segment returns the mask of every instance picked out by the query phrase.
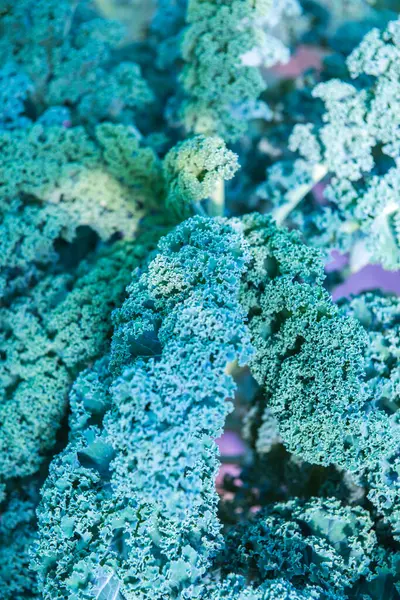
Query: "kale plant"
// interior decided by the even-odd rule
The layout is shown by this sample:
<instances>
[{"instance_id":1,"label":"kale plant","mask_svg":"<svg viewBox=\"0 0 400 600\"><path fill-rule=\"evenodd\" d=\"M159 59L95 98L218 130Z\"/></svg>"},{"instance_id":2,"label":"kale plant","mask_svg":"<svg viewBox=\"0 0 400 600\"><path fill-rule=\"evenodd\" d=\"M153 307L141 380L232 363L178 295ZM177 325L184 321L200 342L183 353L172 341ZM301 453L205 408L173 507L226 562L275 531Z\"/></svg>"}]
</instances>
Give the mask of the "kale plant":
<instances>
[{"instance_id":1,"label":"kale plant","mask_svg":"<svg viewBox=\"0 0 400 600\"><path fill-rule=\"evenodd\" d=\"M300 123L295 126L288 142L290 150L299 157L287 163L273 165L261 194L272 195L277 219L282 222L291 218L300 226L311 243L330 249L337 248L351 252L352 269L357 269L369 262L378 262L388 269L398 269L400 265L398 212L399 112L399 20L390 22L385 30L371 29L347 58L345 66L347 74L344 81L337 78L318 83L311 92L315 103L322 101L324 105L322 115L313 123ZM311 211L306 201L302 211L301 203L310 193L314 186L321 181L325 182L324 197L326 202L322 207L317 204Z\"/></svg>"},{"instance_id":2,"label":"kale plant","mask_svg":"<svg viewBox=\"0 0 400 600\"><path fill-rule=\"evenodd\" d=\"M395 294L363 284L360 292L334 301L349 273L370 262L392 270L392 288L396 288L400 263L399 176L399 5L397 0L273 0L77 0L6 0L0 4L0 597L8 600L400 600L400 302ZM326 277L327 259L332 249L348 253L348 263Z\"/></svg>"}]
</instances>

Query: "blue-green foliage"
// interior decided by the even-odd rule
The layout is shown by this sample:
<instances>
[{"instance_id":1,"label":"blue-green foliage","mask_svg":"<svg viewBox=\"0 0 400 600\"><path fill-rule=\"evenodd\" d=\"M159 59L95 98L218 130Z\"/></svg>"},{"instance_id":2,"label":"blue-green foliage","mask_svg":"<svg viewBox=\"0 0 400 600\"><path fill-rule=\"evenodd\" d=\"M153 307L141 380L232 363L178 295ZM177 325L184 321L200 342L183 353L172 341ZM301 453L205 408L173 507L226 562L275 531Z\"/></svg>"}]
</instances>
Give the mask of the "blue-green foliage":
<instances>
[{"instance_id":1,"label":"blue-green foliage","mask_svg":"<svg viewBox=\"0 0 400 600\"><path fill-rule=\"evenodd\" d=\"M329 181L324 194L329 206L312 214L300 214L295 217L311 241L332 248L352 249L354 266L362 265L370 260L382 263L386 268L395 269L400 265L398 212L399 168L399 77L400 51L399 21L392 21L384 32L373 28L347 58L348 82L335 79L318 84L313 91L314 98L322 100L325 108L321 123L300 124L295 127L289 142L290 149L302 158L293 162L291 178L283 184L278 166L272 169L272 177L265 191L276 196L275 201L290 206L293 195L301 200L317 181L329 174Z\"/></svg>"},{"instance_id":2,"label":"blue-green foliage","mask_svg":"<svg viewBox=\"0 0 400 600\"><path fill-rule=\"evenodd\" d=\"M18 68L8 62L0 71L0 129L12 129L18 127L22 127L29 123L29 119L23 116L24 110L24 104L31 89L31 84L29 79L23 72L19 72Z\"/></svg>"},{"instance_id":3,"label":"blue-green foliage","mask_svg":"<svg viewBox=\"0 0 400 600\"><path fill-rule=\"evenodd\" d=\"M236 154L227 149L223 140L219 137L198 135L174 146L166 156L163 162L163 170L167 192L165 202L167 210L180 219L187 217L199 210L201 201L207 199L214 194L219 182L232 179L239 166Z\"/></svg>"},{"instance_id":4,"label":"blue-green foliage","mask_svg":"<svg viewBox=\"0 0 400 600\"><path fill-rule=\"evenodd\" d=\"M271 112L265 102L259 98L266 86L258 67L268 68L289 61L290 52L285 44L292 36L295 19L301 15L301 8L297 0L259 0L255 2L247 0L224 1L172 0L159 0L152 20L148 45L156 63L144 65L153 87L157 87L164 119L173 128L183 124L189 134L217 135L227 141L235 141L242 137L248 128L249 121L270 116Z\"/></svg>"},{"instance_id":5,"label":"blue-green foliage","mask_svg":"<svg viewBox=\"0 0 400 600\"><path fill-rule=\"evenodd\" d=\"M39 499L38 486L33 482L29 482L21 486L16 486L8 495L7 501L2 501L1 508L0 531L0 572L1 594L5 600L41 600L37 584L37 579L34 572L29 568L30 556L27 550L35 540L36 530L36 519L35 511Z\"/></svg>"},{"instance_id":6,"label":"blue-green foliage","mask_svg":"<svg viewBox=\"0 0 400 600\"><path fill-rule=\"evenodd\" d=\"M400 451L399 394L399 369L398 360L400 332L399 325L399 317L400 305L398 297L382 295L378 293L369 293L353 299L348 305L344 304L343 310L355 316L368 333L369 343L365 353L365 365L368 400L362 416L361 435L363 439L363 452L359 459L359 470L363 477L369 498L391 526L396 539L400 539L399 512L400 491L399 480L400 466L399 455Z\"/></svg>"},{"instance_id":7,"label":"blue-green foliage","mask_svg":"<svg viewBox=\"0 0 400 600\"><path fill-rule=\"evenodd\" d=\"M270 409L277 420L279 432L288 448L310 462L325 464L336 463L342 460L344 451L343 441L351 432L351 417L363 404L364 396L360 379L363 373L362 351L366 342L366 335L354 319L343 318L322 285L323 277L322 263L318 251L306 247L297 233L278 229L273 223L260 216L254 216L246 232L252 251L252 262L243 281L241 299L249 315L249 326L257 352L250 365L253 374L263 389L263 400L257 410L262 424Z\"/></svg>"},{"instance_id":8,"label":"blue-green foliage","mask_svg":"<svg viewBox=\"0 0 400 600\"><path fill-rule=\"evenodd\" d=\"M119 25L97 17L92 2L37 2L19 0L2 2L0 9L0 52L2 67L0 75L0 299L0 503L1 597L6 599L41 598L29 566L28 550L36 534L35 508L48 461L55 447L65 435L62 429L68 406L68 391L78 372L90 364L108 348L111 331L111 312L122 300L133 269L148 256L164 228L154 225L152 231L136 243L139 222L149 209L159 203L164 192L161 165L155 153L141 144L141 135L133 121L134 116L153 101L153 95L135 63L127 62L113 63L113 53L123 33Z\"/></svg>"},{"instance_id":9,"label":"blue-green foliage","mask_svg":"<svg viewBox=\"0 0 400 600\"><path fill-rule=\"evenodd\" d=\"M69 0L25 0L9 1L2 2L0 18L0 61L10 71L9 64L18 67L17 76L19 81L28 76L30 82L29 97L34 104L37 117L49 106L65 105L71 108L73 120L93 125L104 120L131 121L136 112L151 103L153 94L141 76L138 66L130 61L112 65L112 51L119 45L124 33L119 23L103 19L94 11L92 3L87 0L76 2Z\"/></svg>"},{"instance_id":10,"label":"blue-green foliage","mask_svg":"<svg viewBox=\"0 0 400 600\"><path fill-rule=\"evenodd\" d=\"M40 533L36 561L44 598L84 598L107 588L116 596L141 598L200 597L202 589L200 582L221 544L214 479L218 468L216 438L220 435L230 404L224 400L234 394L233 380L226 372L227 364L235 360L245 363L252 352L238 299L240 278L249 256L238 222L198 218L184 223L160 242L158 254L149 267L128 289L128 298L122 308L115 313L115 331L111 352L110 370L115 373L108 397L106 392L110 377L103 361L97 368L97 375L86 374L76 383L72 407L78 409L78 415L71 417L73 428L69 445L51 466L39 513Z\"/></svg>"},{"instance_id":11,"label":"blue-green foliage","mask_svg":"<svg viewBox=\"0 0 400 600\"><path fill-rule=\"evenodd\" d=\"M227 140L235 140L246 131L246 121L244 114L247 105L253 105L265 87L263 79L257 68L246 65L245 55L257 47L262 47L266 40L261 24L271 5L270 0L229 0L225 1L213 0L189 0L186 19L188 26L183 38L182 53L186 65L182 74L183 87L187 97L182 106L182 113L185 126L189 131L211 135L218 135Z\"/></svg>"},{"instance_id":12,"label":"blue-green foliage","mask_svg":"<svg viewBox=\"0 0 400 600\"><path fill-rule=\"evenodd\" d=\"M343 316L322 289L322 268L317 251L306 248L297 234L278 229L268 217L252 215L239 220L191 218L160 242L156 257L130 287L123 307L114 313L114 335L110 355L79 377L71 394L70 443L52 464L39 511L40 529L33 560L45 598L82 598L105 594L125 597L240 598L306 598L344 600L349 590L376 598L384 587L396 598L393 586L397 562L379 546L367 511L343 506L336 500L312 500L304 505L295 501L265 510L260 517L233 530L224 541L221 536L214 482L218 466L215 442L230 408L224 398L234 396L234 382L225 369L230 362L249 363L266 394L254 419L262 419L262 408L273 409L284 443L297 454L324 465L334 462L369 480L371 486L373 467L380 455L367 450L378 438L365 436L360 428L378 420L363 410L368 396L362 381L367 338L361 326L352 316ZM280 402L288 389L296 410ZM243 319L247 311L254 355ZM330 385L323 387L322 376Z\"/></svg>"},{"instance_id":13,"label":"blue-green foliage","mask_svg":"<svg viewBox=\"0 0 400 600\"><path fill-rule=\"evenodd\" d=\"M249 316L249 326L256 353L249 365L262 390L256 397L249 424L258 451L270 448L270 420L272 414L276 421L279 434L287 448L296 455L310 463L339 466L356 475L365 486L370 500L392 525L394 536L399 537L398 498L398 458L400 435L398 423L398 299L371 294L353 301L348 312L335 306L322 286L322 272L317 252L301 244L298 234L277 230L272 223L266 228L262 217L253 217L253 223L245 233L252 250L252 259L243 281L241 296Z\"/></svg>"},{"instance_id":14,"label":"blue-green foliage","mask_svg":"<svg viewBox=\"0 0 400 600\"><path fill-rule=\"evenodd\" d=\"M314 586L305 586L303 590L299 590L287 580L280 578L266 581L256 588L248 584L244 576L231 575L222 581L209 585L206 598L213 600L322 600L321 592Z\"/></svg>"},{"instance_id":15,"label":"blue-green foliage","mask_svg":"<svg viewBox=\"0 0 400 600\"><path fill-rule=\"evenodd\" d=\"M299 593L308 593L312 597L336 600L357 596L357 586L367 580L364 591L368 591L368 585L384 576L387 582L387 594L396 592L389 583L396 571L396 563L391 567L389 554L385 554L379 546L369 513L361 508L344 506L337 500L316 498L306 502L293 500L284 504L278 503L263 510L255 518L231 529L227 536L221 559L221 570L239 574L251 580L256 589L266 581L281 577L297 588Z\"/></svg>"},{"instance_id":16,"label":"blue-green foliage","mask_svg":"<svg viewBox=\"0 0 400 600\"><path fill-rule=\"evenodd\" d=\"M400 303L398 297L394 295L380 293L376 291L362 294L353 298L349 301L342 301L342 309L344 313L351 315L359 321L368 334L368 344L364 353L366 361L366 376L373 408L380 408L390 414L396 413L399 407L400 397L400 373L398 367L398 358L400 342Z\"/></svg>"},{"instance_id":17,"label":"blue-green foliage","mask_svg":"<svg viewBox=\"0 0 400 600\"><path fill-rule=\"evenodd\" d=\"M84 227L105 242L116 235L132 236L138 227L138 220L143 214L142 205L160 202L162 186L161 170L158 159L150 149L141 147L133 129L124 126L105 123L96 127L96 141L90 138L82 127L70 128L37 124L25 129L0 132L0 145L2 156L0 171L1 190L0 195L2 237L0 242L1 296L6 296L24 288L34 280L39 278L44 269L54 266L60 259L60 244L65 246L74 242Z\"/></svg>"},{"instance_id":18,"label":"blue-green foliage","mask_svg":"<svg viewBox=\"0 0 400 600\"><path fill-rule=\"evenodd\" d=\"M158 0L152 21L126 43L122 26L99 15L109 0L4 0L0 5L0 597L14 600L399 600L400 542L399 302L395 296L372 292L335 305L325 288L322 247L349 250L352 269L372 258L393 269L399 265L399 20L389 24L399 0L378 0L368 9L364 1L292 0ZM313 41L339 53L328 57L321 75L309 72L295 79L264 69L289 58L288 43ZM240 472L226 476L221 490L218 440L225 427L240 428L243 415L245 446ZM310 247L297 234L278 227L269 215L210 218L216 214L242 214L259 206L256 188L273 207L275 220L302 228ZM228 186L225 207L223 183L233 177L241 161L240 181ZM313 187L322 182L325 187L323 208ZM259 188L266 168L272 164L268 181ZM344 23L357 14L358 23Z\"/></svg>"},{"instance_id":19,"label":"blue-green foliage","mask_svg":"<svg viewBox=\"0 0 400 600\"><path fill-rule=\"evenodd\" d=\"M252 371L262 388L262 397L257 396L251 418L257 451L269 451L271 413L275 418L279 434L288 449L306 461L324 465L335 464L355 474L365 487L368 497L393 528L394 537L399 537L398 514L399 490L398 481L400 437L397 408L399 391L398 350L398 322L399 304L397 298L370 294L353 300L342 317L320 285L309 284L310 271L306 264L286 275L277 257L279 233L273 247L268 237L263 237L263 245L258 231L260 246L252 258L264 276L256 278L251 267L247 271L243 294L250 312L249 326L257 353L251 363ZM265 274L266 264L270 274ZM294 242L298 235L292 234Z\"/></svg>"},{"instance_id":20,"label":"blue-green foliage","mask_svg":"<svg viewBox=\"0 0 400 600\"><path fill-rule=\"evenodd\" d=\"M57 432L67 407L68 389L77 371L105 351L111 329L110 312L121 302L132 271L146 255L151 246L151 239L147 236L144 242L120 242L83 264L73 273L46 276L28 292L20 295L11 305L0 308L0 323L1 329L0 346L2 357L0 368L1 395L0 410L0 450L2 459L0 465L0 480L29 475L37 471L54 444Z\"/></svg>"},{"instance_id":21,"label":"blue-green foliage","mask_svg":"<svg viewBox=\"0 0 400 600\"><path fill-rule=\"evenodd\" d=\"M110 330L110 311L121 301L133 267L143 258L157 236L157 231L139 244L137 251L132 240L144 213L142 206L160 198L163 187L160 162L150 149L142 148L133 129L119 124L104 123L96 127L94 140L81 127L71 128L38 124L0 133L2 156L0 168L1 191L0 195L2 236L0 241L1 293L3 304L0 310L2 359L0 365L0 446L1 450L0 479L27 475L35 472L53 445L58 428L66 410L68 387L77 371L103 352ZM98 240L109 243L118 236L126 239L79 267L80 261L96 248Z\"/></svg>"},{"instance_id":22,"label":"blue-green foliage","mask_svg":"<svg viewBox=\"0 0 400 600\"><path fill-rule=\"evenodd\" d=\"M155 48L157 56L157 66L162 70L170 70L182 60L181 53L181 45L183 33L185 25L185 16L187 8L187 0L158 0L155 14L151 24L151 33L155 38Z\"/></svg>"}]
</instances>

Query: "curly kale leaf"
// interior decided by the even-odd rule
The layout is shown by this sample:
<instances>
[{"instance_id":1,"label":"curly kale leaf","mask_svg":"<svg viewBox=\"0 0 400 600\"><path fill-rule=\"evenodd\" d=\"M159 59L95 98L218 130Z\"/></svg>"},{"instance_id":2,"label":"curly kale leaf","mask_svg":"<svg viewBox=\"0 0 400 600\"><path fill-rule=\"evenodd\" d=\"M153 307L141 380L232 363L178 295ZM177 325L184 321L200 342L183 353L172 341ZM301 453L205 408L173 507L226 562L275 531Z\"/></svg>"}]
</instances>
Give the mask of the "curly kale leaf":
<instances>
[{"instance_id":1,"label":"curly kale leaf","mask_svg":"<svg viewBox=\"0 0 400 600\"><path fill-rule=\"evenodd\" d=\"M301 591L288 581L282 578L266 581L257 587L248 584L245 577L236 575L230 575L220 582L215 583L211 582L208 587L206 598L210 600L324 600L323 592L315 586L307 586Z\"/></svg>"},{"instance_id":2,"label":"curly kale leaf","mask_svg":"<svg viewBox=\"0 0 400 600\"><path fill-rule=\"evenodd\" d=\"M393 295L386 295L377 291L360 294L360 296L352 297L350 301L341 300L342 312L353 317L359 321L367 333L368 337L368 343L364 353L366 364L366 378L373 407L383 410L389 414L394 414L400 408L400 373L398 368L400 340L400 302L398 297Z\"/></svg>"},{"instance_id":3,"label":"curly kale leaf","mask_svg":"<svg viewBox=\"0 0 400 600\"><path fill-rule=\"evenodd\" d=\"M1 595L4 600L40 600L40 595L35 574L29 567L30 558L28 550L36 541L35 510L39 497L37 485L33 482L29 482L20 487L16 487L9 494L6 502L1 502L0 533L0 573Z\"/></svg>"},{"instance_id":4,"label":"curly kale leaf","mask_svg":"<svg viewBox=\"0 0 400 600\"><path fill-rule=\"evenodd\" d=\"M399 141L400 39L399 32L400 20L390 22L385 31L373 28L347 59L347 68L353 81L332 80L318 84L313 91L313 96L323 102L325 110L321 123L296 125L290 140L290 150L299 153L304 160L294 162L292 180L288 190L275 190L283 205L277 211L290 212L312 188L314 184L329 174L329 179L324 194L328 207L316 209L315 215L306 215L301 223L313 242L331 246L340 244L343 249L353 248L355 268L369 261L379 262L388 269L396 269L400 266L399 217L399 169L400 145ZM272 180L265 191L275 188ZM308 179L304 188L304 178Z\"/></svg>"},{"instance_id":5,"label":"curly kale leaf","mask_svg":"<svg viewBox=\"0 0 400 600\"><path fill-rule=\"evenodd\" d=\"M0 130L19 128L28 125L31 121L24 115L25 109L25 103L28 97L32 87L31 83L27 75L19 70L17 66L7 62L0 70Z\"/></svg>"},{"instance_id":6,"label":"curly kale leaf","mask_svg":"<svg viewBox=\"0 0 400 600\"><path fill-rule=\"evenodd\" d=\"M140 145L136 135L129 127L105 123L96 127L96 141L92 140L81 127L68 129L60 126L44 126L40 124L21 130L0 133L0 146L2 154L2 163L0 167L0 205L2 209L2 234L0 243L1 295L11 295L15 289L20 291L40 276L40 272L57 264L61 260L60 249L79 240L79 234L86 229L105 242L116 236L132 236L138 228L138 221L143 215L143 205L147 208L161 199L163 187L161 167L153 151Z\"/></svg>"},{"instance_id":7,"label":"curly kale leaf","mask_svg":"<svg viewBox=\"0 0 400 600\"><path fill-rule=\"evenodd\" d=\"M189 131L211 135L217 135L227 140L237 140L246 130L245 108L255 104L265 85L259 70L251 64L250 53L260 48L261 56L265 47L269 47L269 40L262 28L263 20L271 5L270 0L259 0L252 2L248 0L210 1L189 0L186 19L188 26L183 38L182 53L186 65L182 74L182 84L187 97L182 106L183 121Z\"/></svg>"},{"instance_id":8,"label":"curly kale leaf","mask_svg":"<svg viewBox=\"0 0 400 600\"><path fill-rule=\"evenodd\" d=\"M376 562L381 562L377 539L369 513L362 508L345 506L335 499L325 499L315 498L305 502L297 500L271 505L259 513L255 518L231 529L227 535L224 550L220 558L222 570L244 576L252 580L254 587L262 586L263 582L281 577L305 592L308 586L321 594L321 598L338 599L348 598L348 591L361 580L372 579L377 575L375 571Z\"/></svg>"},{"instance_id":9,"label":"curly kale leaf","mask_svg":"<svg viewBox=\"0 0 400 600\"><path fill-rule=\"evenodd\" d=\"M343 303L342 310L356 318L366 330L369 342L364 354L366 366L365 370L366 374L365 378L368 392L368 400L365 407L366 415L362 415L361 426L363 445L363 451L359 459L359 469L368 493L368 497L391 526L394 536L400 540L400 513L399 509L400 489L399 483L400 463L400 414L398 410L400 397L399 342L400 331L399 322L400 303L398 297L373 292L365 294Z\"/></svg>"},{"instance_id":10,"label":"curly kale leaf","mask_svg":"<svg viewBox=\"0 0 400 600\"><path fill-rule=\"evenodd\" d=\"M104 120L131 123L136 114L153 102L154 95L141 75L140 68L135 63L125 62L113 65L113 52L123 37L124 31L119 23L101 18L93 8L93 4L86 0L75 2L71 0L18 0L11 2L3 2L0 18L0 57L3 64L8 63L17 65L21 73L28 77L31 83L29 97L39 115L49 107L57 105L67 106L71 109L73 121L93 125Z\"/></svg>"},{"instance_id":11,"label":"curly kale leaf","mask_svg":"<svg viewBox=\"0 0 400 600\"><path fill-rule=\"evenodd\" d=\"M208 198L215 198L216 205L218 201L219 186L223 186L224 180L231 180L239 167L236 154L227 149L223 140L217 137L199 135L179 143L170 150L163 161L163 169L167 191L165 202L167 209L179 218L188 217L192 213L201 210L200 202ZM217 212L219 207L212 203L208 213Z\"/></svg>"},{"instance_id":12,"label":"curly kale leaf","mask_svg":"<svg viewBox=\"0 0 400 600\"><path fill-rule=\"evenodd\" d=\"M306 246L297 233L278 229L268 217L254 215L245 220L245 234L252 250L252 259L242 284L241 298L249 316L249 323L253 344L257 351L250 364L253 375L262 387L262 401L257 398L254 416L262 433L262 423L270 418L271 410L278 423L278 431L288 449L311 463L329 464L340 463L345 454L344 441L352 432L352 416L359 411L365 399L362 383L364 365L362 351L366 343L365 333L354 319L342 317L326 291L322 287L323 267L319 252Z\"/></svg>"},{"instance_id":13,"label":"curly kale leaf","mask_svg":"<svg viewBox=\"0 0 400 600\"><path fill-rule=\"evenodd\" d=\"M256 353L250 363L251 370L261 387L261 393L256 396L246 428L258 452L270 451L270 420L273 415L277 425L277 432L290 452L312 464L333 465L355 474L372 502L389 523L395 537L399 538L398 486L400 435L398 405L399 384L398 361L398 320L399 304L397 298L371 294L353 300L348 307L337 308L321 285L321 264L316 251L301 245L298 234L280 230L260 216L253 216L244 231L252 253L252 259L243 281L241 296L249 316L249 326ZM297 263L290 261L290 254L296 250Z\"/></svg>"},{"instance_id":14,"label":"curly kale leaf","mask_svg":"<svg viewBox=\"0 0 400 600\"><path fill-rule=\"evenodd\" d=\"M116 314L110 366L114 377L108 392L110 377L103 362L97 366L98 375L89 373L79 380L74 393L71 440L69 446L52 464L39 512L39 543L35 560L45 598L87 597L103 588L105 581L113 581L112 590L126 596L162 598L167 595L200 596L201 581L221 543L214 481L218 467L216 439L220 434L230 405L225 399L233 396L235 387L231 376L226 373L227 364L235 360L246 362L251 351L242 309L238 298L240 279L248 259L248 251L238 222L197 217L182 224L160 242L157 255L146 270L128 289L128 299Z\"/></svg>"},{"instance_id":15,"label":"curly kale leaf","mask_svg":"<svg viewBox=\"0 0 400 600\"><path fill-rule=\"evenodd\" d=\"M68 389L77 371L105 351L111 330L111 312L122 300L133 269L144 259L153 241L148 235L146 241L122 241L99 253L95 258L80 265L75 274L63 275L49 275L24 296L23 294L9 306L0 309L1 336L0 345L2 356L0 367L1 394L0 407L0 446L2 458L0 469L0 478L20 477L35 473L54 444L57 432L67 407Z\"/></svg>"}]
</instances>

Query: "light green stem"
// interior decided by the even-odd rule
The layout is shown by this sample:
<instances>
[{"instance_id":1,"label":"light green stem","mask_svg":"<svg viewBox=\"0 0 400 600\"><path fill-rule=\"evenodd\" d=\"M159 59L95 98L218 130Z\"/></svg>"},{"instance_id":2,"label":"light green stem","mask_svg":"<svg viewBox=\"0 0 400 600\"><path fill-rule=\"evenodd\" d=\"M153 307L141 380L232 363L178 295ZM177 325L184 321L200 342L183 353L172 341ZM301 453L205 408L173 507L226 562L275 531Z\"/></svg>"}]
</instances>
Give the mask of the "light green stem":
<instances>
[{"instance_id":1,"label":"light green stem","mask_svg":"<svg viewBox=\"0 0 400 600\"><path fill-rule=\"evenodd\" d=\"M285 220L291 212L304 198L312 189L314 185L323 179L327 175L328 171L327 167L322 164L316 164L313 169L311 180L309 183L301 185L295 189L288 192L286 196L287 200L282 206L280 206L273 211L273 217L278 225L282 225Z\"/></svg>"},{"instance_id":2,"label":"light green stem","mask_svg":"<svg viewBox=\"0 0 400 600\"><path fill-rule=\"evenodd\" d=\"M214 191L210 197L209 206L209 216L223 216L224 212L225 204L225 190L224 181L221 177L216 183Z\"/></svg>"}]
</instances>

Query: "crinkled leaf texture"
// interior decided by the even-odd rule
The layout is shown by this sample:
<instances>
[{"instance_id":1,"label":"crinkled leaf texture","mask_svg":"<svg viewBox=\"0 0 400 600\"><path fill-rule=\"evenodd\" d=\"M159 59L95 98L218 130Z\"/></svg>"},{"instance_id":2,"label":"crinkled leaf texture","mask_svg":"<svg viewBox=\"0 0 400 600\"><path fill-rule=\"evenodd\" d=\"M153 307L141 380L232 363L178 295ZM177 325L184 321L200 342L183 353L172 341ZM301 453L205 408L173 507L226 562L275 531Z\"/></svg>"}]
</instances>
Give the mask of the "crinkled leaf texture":
<instances>
[{"instance_id":1,"label":"crinkled leaf texture","mask_svg":"<svg viewBox=\"0 0 400 600\"><path fill-rule=\"evenodd\" d=\"M220 524L217 517L217 495L214 482L218 467L216 439L221 433L235 387L225 368L232 361L247 362L252 351L239 300L240 279L249 257L240 222L197 217L184 223L160 242L157 255L148 268L128 289L128 298L122 308L115 313L115 328L109 369L103 360L79 378L74 388L71 440L66 449L52 464L39 511L40 533L35 558L44 598L90 598L94 592L120 594L125 598L201 597L201 582L221 544ZM145 333L153 342L154 352L137 343ZM101 402L96 401L102 386ZM105 578L110 575L110 582L104 586Z\"/></svg>"},{"instance_id":2,"label":"crinkled leaf texture","mask_svg":"<svg viewBox=\"0 0 400 600\"><path fill-rule=\"evenodd\" d=\"M256 352L250 362L250 367L261 388L250 410L246 430L259 452L268 451L271 414L275 419L279 436L290 452L312 464L335 465L356 475L365 486L370 500L390 524L395 538L399 538L398 504L400 493L398 481L400 438L399 420L398 323L399 303L397 298L373 293L358 298L340 308L334 304L322 285L323 272L318 250L304 246L298 233L277 230L273 225L265 227L264 217L254 216L245 233L251 249L251 261L242 281L241 298L249 317L248 325Z\"/></svg>"},{"instance_id":3,"label":"crinkled leaf texture","mask_svg":"<svg viewBox=\"0 0 400 600\"><path fill-rule=\"evenodd\" d=\"M33 557L44 599L91 598L97 593L129 599L161 598L288 598L343 599L343 589L356 583L362 573L377 577L371 569L376 545L366 512L343 509L338 501L275 508L288 518L273 520L275 529L264 549L260 547L261 580L243 578L241 567L233 574L224 560L224 578L218 566L224 544L217 509L218 498L214 485L218 467L218 453L215 441L222 431L236 385L225 369L232 360L251 365L264 387L285 443L299 454L311 454L310 431L315 427L314 461L348 463L354 469L354 447L346 448L348 422L363 400L361 345L366 341L361 326L335 308L322 287L322 266L317 252L307 249L297 234L278 229L268 217L251 215L240 220L213 219L196 217L184 222L158 244L158 252L145 271L136 275L123 306L114 313L114 333L110 358L105 357L76 380L71 397L71 434L68 446L52 463L39 511L39 541ZM343 528L355 528L354 547L350 555L343 550ZM274 560L288 561L288 581L283 581ZM288 384L293 400L282 410L282 395ZM315 553L315 564L298 556L297 544L306 553ZM297 541L290 550L288 540L296 530ZM306 534L314 516L317 522L311 535ZM330 384L343 391L332 398ZM248 537L260 525L249 523ZM350 365L348 352L354 352L355 367ZM320 369L329 383L324 389ZM344 426L330 432L342 418ZM297 340L298 326L302 326L302 338ZM298 380L304 368L307 381ZM266 547L275 547L275 559ZM328 571L333 560L336 569Z\"/></svg>"},{"instance_id":4,"label":"crinkled leaf texture","mask_svg":"<svg viewBox=\"0 0 400 600\"><path fill-rule=\"evenodd\" d=\"M266 85L257 67L261 60L255 68L245 57L254 50L259 51L267 63L270 53L268 49L272 44L262 26L272 4L271 0L206 0L189 0L186 18L188 26L183 36L182 55L186 64L181 77L186 96L182 108L182 117L187 130L198 134L217 135L229 141L236 141L246 131L246 106L249 113Z\"/></svg>"},{"instance_id":5,"label":"crinkled leaf texture","mask_svg":"<svg viewBox=\"0 0 400 600\"><path fill-rule=\"evenodd\" d=\"M31 122L32 115L26 116L24 102L28 99L34 104L36 113L41 116L48 109L68 108L66 120L92 127L105 120L131 123L138 112L149 106L154 100L153 93L142 76L138 65L132 62L112 62L113 54L124 36L124 30L120 23L102 18L96 10L96 4L88 0L22 0L6 1L1 6L0 25L2 33L0 43L0 61L5 67L0 75L0 90L4 104L0 121L8 127L25 126ZM8 81L8 90L2 91L2 81ZM14 99L9 98L11 89L15 94Z\"/></svg>"},{"instance_id":6,"label":"crinkled leaf texture","mask_svg":"<svg viewBox=\"0 0 400 600\"><path fill-rule=\"evenodd\" d=\"M352 250L352 265L354 269L369 262L378 262L388 269L394 270L400 268L400 219L399 214L400 162L400 106L399 102L400 80L400 19L389 23L385 31L371 29L347 59L348 80L334 79L317 84L312 92L313 97L324 103L323 119L316 117L315 122L296 125L289 141L289 148L302 158L293 161L290 177L282 180L282 166L273 165L269 180L262 190L279 204L278 214L292 211L317 182L326 177L325 207L315 206L311 212L301 210L294 217L310 241L328 249L338 247L345 251Z\"/></svg>"}]
</instances>

